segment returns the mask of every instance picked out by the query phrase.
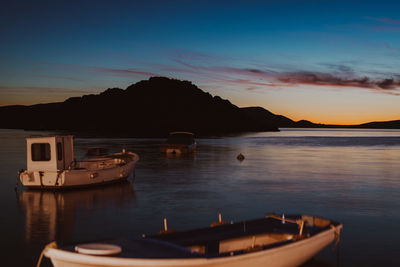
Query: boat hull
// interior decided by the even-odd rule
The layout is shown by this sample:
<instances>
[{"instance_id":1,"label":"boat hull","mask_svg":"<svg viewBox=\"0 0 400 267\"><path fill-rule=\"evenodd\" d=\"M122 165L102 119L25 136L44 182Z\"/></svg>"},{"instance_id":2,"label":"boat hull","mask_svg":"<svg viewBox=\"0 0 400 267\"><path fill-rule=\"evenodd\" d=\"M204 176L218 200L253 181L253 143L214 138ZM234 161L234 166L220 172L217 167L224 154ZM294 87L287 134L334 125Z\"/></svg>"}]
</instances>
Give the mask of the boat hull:
<instances>
[{"instance_id":1,"label":"boat hull","mask_svg":"<svg viewBox=\"0 0 400 267\"><path fill-rule=\"evenodd\" d=\"M195 143L190 145L172 144L165 144L160 147L160 151L161 153L174 154L184 154L196 152L196 145Z\"/></svg>"},{"instance_id":2,"label":"boat hull","mask_svg":"<svg viewBox=\"0 0 400 267\"><path fill-rule=\"evenodd\" d=\"M338 229L340 232L341 224L335 228L331 228L313 236L290 244L266 250L233 256L208 258L172 259L121 258L104 256L100 257L75 253L55 248L46 249L45 256L49 258L55 267L83 267L106 266L128 266L133 267L166 266L176 266L187 267L191 266L234 267L250 266L255 267L292 267L301 265L335 240Z\"/></svg>"},{"instance_id":3,"label":"boat hull","mask_svg":"<svg viewBox=\"0 0 400 267\"><path fill-rule=\"evenodd\" d=\"M111 157L89 160L85 162L85 168L74 167L66 170L58 171L25 171L20 174L20 182L26 187L32 189L45 189L68 188L85 187L111 183L125 180L134 171L135 165L139 158L136 154L129 152L122 154L114 154L116 158ZM118 155L128 156L129 160L123 163L118 163ZM117 163L113 164L114 159ZM78 162L79 165L84 163Z\"/></svg>"}]
</instances>

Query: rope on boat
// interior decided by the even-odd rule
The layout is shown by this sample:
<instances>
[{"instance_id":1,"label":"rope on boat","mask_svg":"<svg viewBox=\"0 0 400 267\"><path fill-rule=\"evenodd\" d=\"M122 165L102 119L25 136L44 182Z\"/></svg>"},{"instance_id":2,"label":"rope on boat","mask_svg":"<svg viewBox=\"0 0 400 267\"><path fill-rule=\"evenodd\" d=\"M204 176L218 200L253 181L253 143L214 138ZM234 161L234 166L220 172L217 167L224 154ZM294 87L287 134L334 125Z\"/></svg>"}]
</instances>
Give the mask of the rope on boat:
<instances>
[{"instance_id":1,"label":"rope on boat","mask_svg":"<svg viewBox=\"0 0 400 267\"><path fill-rule=\"evenodd\" d=\"M336 227L332 224L330 224L331 229L333 229L335 234L335 242L334 246L335 248L338 247L339 243L340 245L340 228Z\"/></svg>"},{"instance_id":2,"label":"rope on boat","mask_svg":"<svg viewBox=\"0 0 400 267\"><path fill-rule=\"evenodd\" d=\"M44 187L43 183L43 179L44 173L43 171L39 171L40 184L42 188L43 187Z\"/></svg>"},{"instance_id":3,"label":"rope on boat","mask_svg":"<svg viewBox=\"0 0 400 267\"><path fill-rule=\"evenodd\" d=\"M40 267L43 257L46 251L50 248L58 248L57 243L54 241L50 243L45 246L41 253L37 264L36 267Z\"/></svg>"},{"instance_id":4,"label":"rope on boat","mask_svg":"<svg viewBox=\"0 0 400 267\"><path fill-rule=\"evenodd\" d=\"M302 236L305 223L305 221L301 219L297 219L299 220L285 218L284 215L282 217L272 214L268 214L267 213L266 218L271 218L282 221L282 223L288 222L290 223L297 224L299 227L299 236Z\"/></svg>"},{"instance_id":5,"label":"rope on boat","mask_svg":"<svg viewBox=\"0 0 400 267\"><path fill-rule=\"evenodd\" d=\"M56 186L60 185L58 183L60 176L63 171L62 170L58 170L57 172L57 176L55 184L55 186Z\"/></svg>"}]
</instances>

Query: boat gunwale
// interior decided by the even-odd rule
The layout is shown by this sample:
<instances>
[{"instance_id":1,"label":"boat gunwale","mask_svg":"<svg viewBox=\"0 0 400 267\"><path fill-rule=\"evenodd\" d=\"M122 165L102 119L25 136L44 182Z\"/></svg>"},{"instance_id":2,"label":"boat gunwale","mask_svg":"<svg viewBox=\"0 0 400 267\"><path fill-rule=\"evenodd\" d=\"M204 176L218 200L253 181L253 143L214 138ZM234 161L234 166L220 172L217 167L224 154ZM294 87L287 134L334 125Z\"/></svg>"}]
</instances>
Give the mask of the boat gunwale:
<instances>
[{"instance_id":1,"label":"boat gunwale","mask_svg":"<svg viewBox=\"0 0 400 267\"><path fill-rule=\"evenodd\" d=\"M78 168L76 167L72 167L68 169L63 170L63 172L70 172L81 171L79 172L87 171L91 172L111 169L118 168L131 164L135 164L139 159L138 155L132 152L128 152L131 153L127 155L118 153L109 155L108 157L96 158L93 159L76 161L75 165L81 163L95 163L99 162L112 160L117 159L126 159L126 162L120 163L116 163L110 164L110 166L95 168L88 168L82 167Z\"/></svg>"},{"instance_id":2,"label":"boat gunwale","mask_svg":"<svg viewBox=\"0 0 400 267\"><path fill-rule=\"evenodd\" d=\"M267 213L265 217L261 218L229 223L213 227L205 227L180 231L177 231L160 234L150 234L145 236L148 238L152 238L184 246L198 245L204 243L198 240L194 243L192 237L195 235L201 235L204 239L204 235L209 234L208 231L214 231L213 236L219 235L218 237L206 238L207 243L211 241L220 241L233 238L228 235L230 230L235 232L238 230L232 229L227 229L225 228L243 227L245 228L244 233L248 233L234 236L236 237L247 236L263 233L269 233L265 227L270 227L271 233L289 233L294 235L299 231L296 224L287 222L284 227L280 219L274 218L270 218ZM307 229L312 231L314 228L314 232L310 232L311 236L313 236L330 228L330 225L337 226L341 224L339 223L322 217L310 216L311 217L322 219L329 221L329 224L324 226L305 226L306 231ZM287 220L299 219L304 215L294 214L286 215ZM185 243L185 235L188 236L192 244ZM223 228L227 233L220 232ZM252 235L248 232L252 230ZM257 232L254 228L259 229ZM296 233L292 232L295 229ZM288 229L282 229L282 227L286 228ZM261 229L259 228L261 223ZM249 227L253 228L250 230ZM295 228L291 229L289 227Z\"/></svg>"},{"instance_id":3,"label":"boat gunwale","mask_svg":"<svg viewBox=\"0 0 400 267\"><path fill-rule=\"evenodd\" d=\"M325 236L333 234L332 240L335 240L337 232L343 228L342 224L331 220L331 224L319 232L303 239L296 240L292 242L279 242L279 245L272 247L268 247L258 251L252 251L247 253L243 253L231 255L228 253L224 253L224 255L211 257L172 258L130 258L114 256L100 256L84 255L58 248L50 248L46 250L45 255L50 258L53 256L58 257L58 259L64 260L70 262L75 262L95 264L100 264L110 266L130 266L134 265L149 266L173 266L183 264L186 266L190 265L194 266L199 265L215 263L222 263L234 260L244 260L248 258L258 257L262 255L264 256L270 254L272 255L279 252L294 249L307 243L316 242ZM71 261L71 257L77 260L75 261ZM170 241L169 243L176 245Z\"/></svg>"},{"instance_id":4,"label":"boat gunwale","mask_svg":"<svg viewBox=\"0 0 400 267\"><path fill-rule=\"evenodd\" d=\"M73 263L87 263L93 265L99 264L103 266L131 266L134 264L146 266L175 266L181 264L194 266L199 265L215 263L221 263L233 260L240 260L248 258L257 257L263 254L274 254L281 250L290 250L309 242L319 240L316 238L331 234L334 234L335 229L330 228L308 238L300 240L287 244L269 249L231 256L217 257L213 257L209 258L205 257L185 258L160 258L156 259L152 258L126 258L106 256L96 256L81 254L60 249L50 248L45 252L46 257L56 256L65 261ZM77 259L73 262L71 258Z\"/></svg>"},{"instance_id":5,"label":"boat gunwale","mask_svg":"<svg viewBox=\"0 0 400 267\"><path fill-rule=\"evenodd\" d=\"M127 176L112 180L108 181L103 181L95 183L90 184L78 185L73 185L53 186L47 186L43 187L39 185L35 185L31 186L23 185L29 190L42 191L46 191L50 190L54 191L55 190L60 191L64 191L80 189L85 189L95 187L100 187L104 185L108 185L116 183L121 183L127 180L130 175L131 174L127 175Z\"/></svg>"},{"instance_id":6,"label":"boat gunwale","mask_svg":"<svg viewBox=\"0 0 400 267\"><path fill-rule=\"evenodd\" d=\"M132 161L138 161L139 157L136 153L132 152L122 152L124 153L118 152L120 153L115 153L107 155L105 155L101 157L87 158L82 160L76 161L76 163L81 162L95 162L107 160L118 159L130 159L127 163L131 162Z\"/></svg>"}]
</instances>

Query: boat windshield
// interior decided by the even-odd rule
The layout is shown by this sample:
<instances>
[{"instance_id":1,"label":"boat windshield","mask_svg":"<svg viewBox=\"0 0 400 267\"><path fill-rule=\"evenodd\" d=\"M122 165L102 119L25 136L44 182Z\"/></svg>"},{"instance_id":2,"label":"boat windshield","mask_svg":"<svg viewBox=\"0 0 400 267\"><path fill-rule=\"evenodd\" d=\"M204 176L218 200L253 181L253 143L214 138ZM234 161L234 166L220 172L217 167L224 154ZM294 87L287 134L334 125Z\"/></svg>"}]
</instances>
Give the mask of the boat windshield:
<instances>
[{"instance_id":1,"label":"boat windshield","mask_svg":"<svg viewBox=\"0 0 400 267\"><path fill-rule=\"evenodd\" d=\"M182 144L189 145L194 143L194 139L193 134L185 133L176 133L174 134L170 134L168 138L167 143L172 144Z\"/></svg>"}]
</instances>

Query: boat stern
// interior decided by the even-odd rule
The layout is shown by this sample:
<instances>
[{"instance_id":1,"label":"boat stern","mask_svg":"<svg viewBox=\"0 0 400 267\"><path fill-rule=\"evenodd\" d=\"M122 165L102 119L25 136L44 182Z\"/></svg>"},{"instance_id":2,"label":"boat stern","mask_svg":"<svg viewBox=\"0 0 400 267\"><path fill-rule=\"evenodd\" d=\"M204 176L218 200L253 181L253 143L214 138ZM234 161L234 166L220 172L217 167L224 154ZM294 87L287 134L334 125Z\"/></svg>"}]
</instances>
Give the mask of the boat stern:
<instances>
[{"instance_id":1,"label":"boat stern","mask_svg":"<svg viewBox=\"0 0 400 267\"><path fill-rule=\"evenodd\" d=\"M62 172L55 172L33 171L22 171L24 172L20 172L19 177L20 181L25 187L32 188L52 188L59 187L63 185L65 180L65 174L62 170Z\"/></svg>"}]
</instances>

